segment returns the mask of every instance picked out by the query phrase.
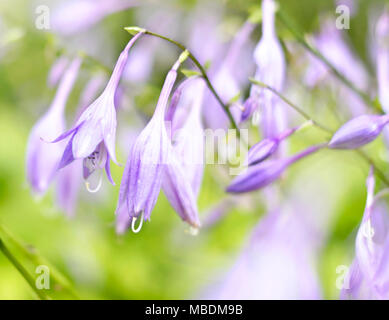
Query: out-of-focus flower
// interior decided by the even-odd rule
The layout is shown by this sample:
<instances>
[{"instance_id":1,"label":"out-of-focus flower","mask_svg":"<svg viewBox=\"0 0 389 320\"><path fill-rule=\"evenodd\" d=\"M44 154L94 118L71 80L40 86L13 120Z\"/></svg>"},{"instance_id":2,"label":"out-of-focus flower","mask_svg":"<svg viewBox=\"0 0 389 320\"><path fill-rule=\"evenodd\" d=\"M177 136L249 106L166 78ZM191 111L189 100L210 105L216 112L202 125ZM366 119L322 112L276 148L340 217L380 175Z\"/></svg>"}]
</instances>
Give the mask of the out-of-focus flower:
<instances>
[{"instance_id":1,"label":"out-of-focus flower","mask_svg":"<svg viewBox=\"0 0 389 320\"><path fill-rule=\"evenodd\" d=\"M71 218L75 215L78 196L81 184L82 163L79 159L79 161L75 161L68 166L59 171L56 178L56 202L58 206L67 216Z\"/></svg>"},{"instance_id":2,"label":"out-of-focus flower","mask_svg":"<svg viewBox=\"0 0 389 320\"><path fill-rule=\"evenodd\" d=\"M377 22L376 29L376 46L377 50L376 57L376 68L378 87L378 94L380 102L382 106L387 114L389 111L389 13L387 9L380 17Z\"/></svg>"},{"instance_id":3,"label":"out-of-focus flower","mask_svg":"<svg viewBox=\"0 0 389 320\"><path fill-rule=\"evenodd\" d=\"M286 69L285 64L285 60L282 48L276 34L275 25L275 17L276 5L273 0L262 0L262 7L263 18L262 31L262 37L254 52L254 59L257 66L257 70L254 78L268 85L281 92L284 86ZM265 138L276 136L285 129L285 115L278 97L268 90L252 85L249 99L244 106L245 110L243 120L247 119L257 107L261 106L262 117L261 124L262 133Z\"/></svg>"},{"instance_id":4,"label":"out-of-focus flower","mask_svg":"<svg viewBox=\"0 0 389 320\"><path fill-rule=\"evenodd\" d=\"M248 40L250 35L253 30L253 24L247 22L241 28L232 41L224 59L215 72L210 76L213 84L216 90L224 102L228 103L233 99L240 95L240 91L238 82L236 79L234 72L237 68L238 60L241 55L243 49ZM227 115L214 96L209 91L205 99L204 108L206 108L204 115L206 126L212 129L224 129L228 127L229 120ZM239 101L230 105L230 110L236 122L239 122L241 117L241 108L237 106L242 103Z\"/></svg>"},{"instance_id":5,"label":"out-of-focus flower","mask_svg":"<svg viewBox=\"0 0 389 320\"><path fill-rule=\"evenodd\" d=\"M322 55L331 62L341 74L355 85L359 89L363 91L367 91L369 82L368 74L364 67L362 62L354 54L343 37L343 33L337 29L335 21L329 19L323 22L320 34L313 39L313 42ZM366 106L360 97L353 91L339 82L336 78L330 77L334 89L339 91L339 96L342 97L342 100L347 102L351 114L354 116L360 115L366 112ZM304 78L305 84L311 87L315 86L321 80L331 76L327 67L321 60L309 53L308 59L310 62Z\"/></svg>"},{"instance_id":6,"label":"out-of-focus flower","mask_svg":"<svg viewBox=\"0 0 389 320\"><path fill-rule=\"evenodd\" d=\"M245 171L233 180L227 188L226 191L230 193L241 193L248 192L260 189L270 184L279 178L284 171L292 164L301 159L319 150L324 145L317 145L308 148L300 153L296 155L287 158L283 158L276 160L271 160L259 163L259 164L248 167Z\"/></svg>"},{"instance_id":7,"label":"out-of-focus flower","mask_svg":"<svg viewBox=\"0 0 389 320\"><path fill-rule=\"evenodd\" d=\"M375 178L372 169L367 179L367 197L365 211L357 234L355 248L355 258L346 277L341 294L341 298L346 299L389 299L389 275L388 271L389 245L389 219L386 206L382 203L378 203L379 195L374 197Z\"/></svg>"},{"instance_id":8,"label":"out-of-focus flower","mask_svg":"<svg viewBox=\"0 0 389 320\"><path fill-rule=\"evenodd\" d=\"M52 88L55 87L65 71L69 63L69 58L63 55L56 59L49 72L48 78L47 80L48 86Z\"/></svg>"},{"instance_id":9,"label":"out-of-focus flower","mask_svg":"<svg viewBox=\"0 0 389 320\"><path fill-rule=\"evenodd\" d=\"M33 191L38 194L44 194L53 178L60 159L63 146L60 144L51 144L47 142L56 138L65 128L65 122L64 111L68 97L76 79L81 62L81 58L76 58L71 63L61 80L57 91L53 101L49 109L46 113L35 125L32 129L29 138L27 146L27 156L26 161L27 179Z\"/></svg>"},{"instance_id":10,"label":"out-of-focus flower","mask_svg":"<svg viewBox=\"0 0 389 320\"><path fill-rule=\"evenodd\" d=\"M329 143L329 147L335 149L353 149L358 148L367 144L371 142L377 138L383 129L389 122L389 115L384 115L380 116L376 115L362 115L347 122L339 129L336 132Z\"/></svg>"},{"instance_id":11,"label":"out-of-focus flower","mask_svg":"<svg viewBox=\"0 0 389 320\"><path fill-rule=\"evenodd\" d=\"M52 27L54 31L65 35L71 35L89 28L110 14L133 7L137 4L134 0L68 0L62 2L53 12L51 20Z\"/></svg>"},{"instance_id":12,"label":"out-of-focus flower","mask_svg":"<svg viewBox=\"0 0 389 320\"><path fill-rule=\"evenodd\" d=\"M208 291L204 298L212 299L320 299L321 295L319 278L315 268L315 251L314 242L309 231L309 227L302 218L300 212L283 209L269 213L256 227L247 246L243 251L235 264L220 284Z\"/></svg>"},{"instance_id":13,"label":"out-of-focus flower","mask_svg":"<svg viewBox=\"0 0 389 320\"><path fill-rule=\"evenodd\" d=\"M116 211L116 214L121 216L125 222L124 212L133 220L140 216L141 221L150 219L151 212L157 200L161 188L163 171L165 166L169 160L169 147L170 143L165 124L165 115L170 94L177 76L177 70L182 62L188 57L186 50L180 57L169 72L166 78L153 116L147 125L140 134L133 145L123 174Z\"/></svg>"},{"instance_id":14,"label":"out-of-focus flower","mask_svg":"<svg viewBox=\"0 0 389 320\"><path fill-rule=\"evenodd\" d=\"M95 170L105 168L107 176L110 182L114 184L110 171L110 159L117 163L115 152L116 119L115 102L115 94L124 68L127 60L129 51L136 41L144 32L138 32L129 42L119 57L114 69L111 77L104 91L81 115L73 128L60 136L53 142L57 142L71 136L59 165L59 169L63 168L76 159L83 159L83 165L84 179L88 179ZM101 178L98 184L100 186Z\"/></svg>"}]
</instances>

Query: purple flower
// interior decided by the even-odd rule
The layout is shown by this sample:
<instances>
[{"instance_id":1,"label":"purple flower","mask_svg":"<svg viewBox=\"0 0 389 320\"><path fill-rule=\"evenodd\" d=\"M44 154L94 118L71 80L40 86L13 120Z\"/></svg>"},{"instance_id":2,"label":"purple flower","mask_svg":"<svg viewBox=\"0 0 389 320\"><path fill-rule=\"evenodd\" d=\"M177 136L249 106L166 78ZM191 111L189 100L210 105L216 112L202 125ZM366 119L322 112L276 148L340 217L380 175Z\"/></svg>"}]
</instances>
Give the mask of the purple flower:
<instances>
[{"instance_id":1,"label":"purple flower","mask_svg":"<svg viewBox=\"0 0 389 320\"><path fill-rule=\"evenodd\" d=\"M33 191L39 194L43 194L47 189L55 174L61 155L62 145L58 144L51 144L46 142L54 139L64 130L65 126L64 110L66 105L66 102L76 79L82 59L76 58L72 62L62 78L53 101L49 109L46 113L35 125L32 129L29 138L27 146L26 168L27 174L27 179Z\"/></svg>"},{"instance_id":2,"label":"purple flower","mask_svg":"<svg viewBox=\"0 0 389 320\"><path fill-rule=\"evenodd\" d=\"M187 56L187 52L185 51L169 72L166 78L153 116L147 125L140 134L134 143L126 164L121 184L116 214L122 215L125 211L132 220L141 216L141 221L150 219L151 212L157 200L161 188L163 171L165 166L168 162L170 141L165 126L165 115L170 94L177 76L177 70L181 62L185 60Z\"/></svg>"},{"instance_id":3,"label":"purple flower","mask_svg":"<svg viewBox=\"0 0 389 320\"><path fill-rule=\"evenodd\" d=\"M65 56L60 56L54 63L51 68L49 72L48 78L47 80L48 86L52 88L55 87L65 71L69 63L69 58Z\"/></svg>"},{"instance_id":4,"label":"purple flower","mask_svg":"<svg viewBox=\"0 0 389 320\"><path fill-rule=\"evenodd\" d=\"M172 136L173 144L169 153L171 154L170 160L164 170L162 187L165 194L172 206L182 219L190 224L195 228L199 228L200 224L197 205L197 198L200 188L202 180L204 167L204 139L201 115L203 96L205 85L202 79L196 79L192 78L187 80L177 89L172 98L172 103L169 109L175 109L170 116L171 118Z\"/></svg>"},{"instance_id":5,"label":"purple flower","mask_svg":"<svg viewBox=\"0 0 389 320\"><path fill-rule=\"evenodd\" d=\"M83 166L84 178L87 179L95 170L105 168L107 176L110 182L114 185L110 172L110 159L117 163L115 152L116 119L115 102L115 93L128 57L128 52L135 42L144 32L138 32L129 42L119 57L110 79L104 91L81 115L75 125L74 128L58 137L54 142L62 140L71 135L71 137L66 147L59 165L59 169L63 168L76 159L83 159Z\"/></svg>"},{"instance_id":6,"label":"purple flower","mask_svg":"<svg viewBox=\"0 0 389 320\"><path fill-rule=\"evenodd\" d=\"M389 299L389 274L388 270L389 248L389 218L386 206L382 203L378 202L380 198L379 193L375 198L374 193L375 182L372 168L367 179L367 197L365 211L357 234L355 248L355 258L346 277L341 294L341 298L360 299Z\"/></svg>"},{"instance_id":7,"label":"purple flower","mask_svg":"<svg viewBox=\"0 0 389 320\"><path fill-rule=\"evenodd\" d=\"M263 18L262 29L262 37L254 52L254 57L257 67L255 78L256 79L272 87L280 92L283 88L285 80L285 60L282 48L276 34L275 25L275 17L276 5L273 0L262 0L262 7ZM256 103L250 103L245 107L249 106L250 110L244 112L250 114L254 111L253 107L262 106L262 114L261 129L265 138L274 137L284 130L285 124L285 116L280 104L279 98L269 91L254 85L253 85L250 92L250 96Z\"/></svg>"},{"instance_id":8,"label":"purple flower","mask_svg":"<svg viewBox=\"0 0 389 320\"><path fill-rule=\"evenodd\" d=\"M288 158L284 158L276 160L271 160L259 163L259 164L248 167L245 171L233 180L227 188L226 192L233 193L241 193L248 192L263 188L278 179L281 175L290 165L303 158L319 150L324 145L319 145L315 146L312 146L298 154Z\"/></svg>"},{"instance_id":9,"label":"purple flower","mask_svg":"<svg viewBox=\"0 0 389 320\"><path fill-rule=\"evenodd\" d=\"M81 184L82 161L74 161L73 163L59 171L56 180L56 202L59 208L70 218L74 217L76 209L76 205Z\"/></svg>"},{"instance_id":10,"label":"purple flower","mask_svg":"<svg viewBox=\"0 0 389 320\"><path fill-rule=\"evenodd\" d=\"M349 47L343 36L345 33L336 28L336 21L329 19L321 23L322 27L319 35L313 39L316 47L336 68L340 73L357 86L360 90L364 91L368 90L369 82L368 74L362 63ZM366 112L366 107L363 100L354 92L344 85L340 85L338 80L332 77L328 69L321 60L309 53L308 59L310 63L305 75L304 82L309 86L316 86L320 80L329 78L333 88L343 100L347 102L351 113L354 116L360 115Z\"/></svg>"},{"instance_id":11,"label":"purple flower","mask_svg":"<svg viewBox=\"0 0 389 320\"><path fill-rule=\"evenodd\" d=\"M389 115L384 115L380 116L376 115L363 115L349 121L342 126L334 135L329 143L329 147L335 149L353 149L358 148L367 144L375 140L389 121Z\"/></svg>"},{"instance_id":12,"label":"purple flower","mask_svg":"<svg viewBox=\"0 0 389 320\"><path fill-rule=\"evenodd\" d=\"M264 217L255 228L248 243L231 269L221 281L210 289L205 296L206 299L234 300L239 299L320 299L321 295L319 278L315 266L315 248L313 239L309 231L310 226L304 220L300 212L283 209L271 212Z\"/></svg>"},{"instance_id":13,"label":"purple flower","mask_svg":"<svg viewBox=\"0 0 389 320\"><path fill-rule=\"evenodd\" d=\"M101 20L108 15L132 7L136 4L133 0L68 0L63 2L54 10L52 18L52 26L55 31L65 35L70 35L87 29Z\"/></svg>"},{"instance_id":14,"label":"purple flower","mask_svg":"<svg viewBox=\"0 0 389 320\"><path fill-rule=\"evenodd\" d=\"M240 86L236 76L237 66L238 62L241 57L243 49L253 29L253 25L250 23L246 23L241 28L232 41L228 49L226 56L217 68L216 72L210 75L212 82L221 99L227 103L236 97L240 95ZM228 127L229 120L225 112L217 101L215 97L208 92L204 106L207 109L204 115L206 126L212 129L224 129ZM241 101L238 102L231 105L230 110L236 122L239 122L241 118L241 106L240 108Z\"/></svg>"},{"instance_id":15,"label":"purple flower","mask_svg":"<svg viewBox=\"0 0 389 320\"><path fill-rule=\"evenodd\" d=\"M259 163L265 160L275 153L278 149L280 143L301 128L306 125L305 123L302 125L285 131L273 138L267 138L261 141L250 148L248 152L247 159L247 165L251 166Z\"/></svg>"},{"instance_id":16,"label":"purple flower","mask_svg":"<svg viewBox=\"0 0 389 320\"><path fill-rule=\"evenodd\" d=\"M376 68L378 87L378 94L381 105L387 114L389 111L389 51L389 14L388 10L385 10L378 20L376 27L377 50L376 59Z\"/></svg>"}]
</instances>

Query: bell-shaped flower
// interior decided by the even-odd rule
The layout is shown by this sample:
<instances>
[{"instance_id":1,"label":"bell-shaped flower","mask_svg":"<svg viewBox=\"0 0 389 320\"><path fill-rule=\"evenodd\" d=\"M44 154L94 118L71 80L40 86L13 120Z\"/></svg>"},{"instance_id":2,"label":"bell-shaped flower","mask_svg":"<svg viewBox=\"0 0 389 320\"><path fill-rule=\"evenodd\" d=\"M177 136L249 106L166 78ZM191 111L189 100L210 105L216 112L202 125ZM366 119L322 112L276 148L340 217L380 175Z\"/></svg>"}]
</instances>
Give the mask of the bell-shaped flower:
<instances>
[{"instance_id":1,"label":"bell-shaped flower","mask_svg":"<svg viewBox=\"0 0 389 320\"><path fill-rule=\"evenodd\" d=\"M383 129L389 121L389 115L362 115L351 120L347 122L339 129L336 132L329 143L329 147L335 149L355 149L363 146L371 142L377 138L380 134Z\"/></svg>"},{"instance_id":2,"label":"bell-shaped flower","mask_svg":"<svg viewBox=\"0 0 389 320\"><path fill-rule=\"evenodd\" d=\"M273 0L262 0L262 14L263 18L262 29L262 37L255 49L254 54L254 59L257 66L257 70L255 75L255 79L268 85L280 92L283 90L286 70L284 54L280 43L277 37L275 27L275 19L276 5ZM253 113L256 107L261 106L261 130L265 138L276 136L284 130L285 126L285 115L280 101L278 97L268 90L252 85L250 95L252 99L251 103L246 104L246 108L250 106L250 110L244 111L246 115L243 120Z\"/></svg>"},{"instance_id":3,"label":"bell-shaped flower","mask_svg":"<svg viewBox=\"0 0 389 320\"><path fill-rule=\"evenodd\" d=\"M46 113L35 125L32 129L29 138L27 146L26 168L27 174L27 179L34 192L38 194L43 194L47 189L54 176L63 150L63 146L59 144L51 144L47 142L56 138L65 128L65 122L64 111L68 97L76 79L82 59L76 58L72 62L61 79L59 86L53 101L49 109Z\"/></svg>"},{"instance_id":4,"label":"bell-shaped flower","mask_svg":"<svg viewBox=\"0 0 389 320\"><path fill-rule=\"evenodd\" d=\"M125 211L131 219L140 217L141 221L150 219L151 212L157 200L161 188L163 171L169 160L169 146L170 142L165 125L165 117L168 101L170 95L177 76L177 70L181 63L187 56L187 50L180 57L169 72L166 78L153 116L147 125L140 134L134 143L126 164L121 184L118 203L116 213L121 214Z\"/></svg>"},{"instance_id":5,"label":"bell-shaped flower","mask_svg":"<svg viewBox=\"0 0 389 320\"><path fill-rule=\"evenodd\" d=\"M162 187L165 194L172 206L182 219L190 224L196 229L201 225L198 216L197 199L202 180L204 168L204 138L201 114L205 85L202 79L192 78L187 80L177 89L173 95L171 104L167 115L171 120L171 127L172 143L169 161L164 170Z\"/></svg>"},{"instance_id":6,"label":"bell-shaped flower","mask_svg":"<svg viewBox=\"0 0 389 320\"><path fill-rule=\"evenodd\" d=\"M320 282L315 262L317 258L315 235L309 232L311 225L306 222L301 212L286 208L282 208L266 214L255 228L247 244L240 254L237 260L227 274L210 287L202 298L220 300L263 299L321 299Z\"/></svg>"},{"instance_id":7,"label":"bell-shaped flower","mask_svg":"<svg viewBox=\"0 0 389 320\"><path fill-rule=\"evenodd\" d=\"M115 100L115 94L124 68L127 60L129 51L136 41L144 32L138 32L129 42L119 57L109 81L103 92L80 116L73 129L64 133L52 142L57 142L71 136L63 154L59 167L61 169L76 159L83 159L84 163L84 178L88 178L94 171L100 168L105 168L109 180L113 185L113 181L110 172L110 159L117 163L115 152L116 119Z\"/></svg>"},{"instance_id":8,"label":"bell-shaped flower","mask_svg":"<svg viewBox=\"0 0 389 320\"><path fill-rule=\"evenodd\" d=\"M242 173L231 182L226 191L230 193L244 193L260 189L272 183L279 178L282 174L290 165L307 156L319 150L324 145L317 145L308 148L300 153L291 157L265 161L256 165L250 166Z\"/></svg>"},{"instance_id":9,"label":"bell-shaped flower","mask_svg":"<svg viewBox=\"0 0 389 320\"><path fill-rule=\"evenodd\" d=\"M389 299L389 271L388 267L389 249L389 218L386 205L380 201L380 194L374 195L375 179L372 168L367 179L367 197L365 211L357 234L355 246L355 258L344 280L343 287L341 293L341 298L346 299Z\"/></svg>"}]
</instances>

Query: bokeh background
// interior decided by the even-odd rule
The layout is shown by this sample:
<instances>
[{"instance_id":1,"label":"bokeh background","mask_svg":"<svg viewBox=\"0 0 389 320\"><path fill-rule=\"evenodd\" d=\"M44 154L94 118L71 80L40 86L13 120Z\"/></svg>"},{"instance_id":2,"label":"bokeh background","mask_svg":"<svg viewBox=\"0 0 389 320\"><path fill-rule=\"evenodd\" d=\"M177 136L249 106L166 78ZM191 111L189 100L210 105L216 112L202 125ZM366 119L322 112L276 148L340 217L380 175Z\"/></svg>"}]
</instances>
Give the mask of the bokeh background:
<instances>
[{"instance_id":1,"label":"bokeh background","mask_svg":"<svg viewBox=\"0 0 389 320\"><path fill-rule=\"evenodd\" d=\"M98 194L90 194L81 187L76 216L70 219L55 207L55 194L52 189L43 199L36 199L31 193L25 180L25 152L29 130L50 104L55 92L47 86L48 71L62 48L71 53L82 50L111 68L129 38L123 27L133 25L159 24L168 20L163 32L185 43L202 15L217 16L217 30L221 43L228 43L253 10L260 7L260 0L228 1L141 1L141 6L109 15L90 28L74 35L63 35L52 30L39 30L35 27L36 7L41 4L48 5L53 15L60 1L2 0L0 7L0 225L26 246L31 254L26 254L1 231L0 236L7 242L23 266L35 277L36 252L68 279L70 285L80 298L89 299L177 299L198 297L232 266L264 212L260 191L249 197L234 198L238 205L228 205L225 215L215 224L193 236L172 209L162 193L153 212L151 223L146 223L139 234L127 233L121 236L115 235L114 214L122 168L113 165L116 187L106 184ZM356 229L362 217L366 193L365 180L368 170L367 164L351 152L335 152L323 151L293 166L281 183L285 194L283 201L299 198L300 206L314 222L322 236L322 242L317 257L317 271L320 277L323 298L337 299L339 294L336 284L338 266L349 265L353 258ZM154 50L154 61L149 79L126 84L118 130L119 159L124 164L128 151L125 144L139 124L132 116L134 108L149 115L153 112L165 74L180 53L170 45L158 40ZM344 102L330 87L305 88L301 80L305 54L282 25L278 25L278 33L285 46L288 62L288 82L285 94L334 130L342 123L330 110L340 108ZM360 0L349 30L343 31L352 51L364 64L374 86L375 82L374 65L369 52L370 44L369 27L372 9L382 7L386 1ZM335 16L335 3L331 0L280 0L280 4L304 34L318 33L322 16ZM207 166L199 203L202 219L206 220L212 209L228 196L223 191L228 182L221 166ZM28 284L10 262L0 253L0 299L31 299L36 297ZM99 66L89 62L84 65L67 105L68 123L72 122L82 87ZM308 129L291 138L290 150L295 151L323 139L323 134L314 129ZM367 148L383 171L387 171L388 159L380 139ZM48 293L55 299L75 298L70 291L54 286ZM251 49L261 36L259 24L251 37ZM246 95L250 87L248 80L242 90ZM295 115L292 121L302 121ZM256 71L253 64L251 75Z\"/></svg>"}]
</instances>

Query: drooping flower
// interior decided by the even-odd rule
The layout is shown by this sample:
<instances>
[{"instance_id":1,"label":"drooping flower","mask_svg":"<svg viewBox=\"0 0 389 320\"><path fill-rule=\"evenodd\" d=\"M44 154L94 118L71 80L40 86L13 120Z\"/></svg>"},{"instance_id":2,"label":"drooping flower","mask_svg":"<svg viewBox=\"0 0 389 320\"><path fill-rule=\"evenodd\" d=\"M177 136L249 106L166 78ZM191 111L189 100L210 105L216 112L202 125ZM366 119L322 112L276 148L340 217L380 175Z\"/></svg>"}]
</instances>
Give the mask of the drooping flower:
<instances>
[{"instance_id":1,"label":"drooping flower","mask_svg":"<svg viewBox=\"0 0 389 320\"><path fill-rule=\"evenodd\" d=\"M59 6L55 8L51 20L52 27L54 31L65 35L71 35L89 28L101 20L108 15L123 10L127 9L136 5L136 1L130 0L68 0L66 1L62 1Z\"/></svg>"},{"instance_id":2,"label":"drooping flower","mask_svg":"<svg viewBox=\"0 0 389 320\"><path fill-rule=\"evenodd\" d=\"M347 122L336 132L329 143L329 147L335 149L353 149L358 148L367 144L371 142L377 138L383 129L389 122L389 115L384 115L380 116L376 115L362 115Z\"/></svg>"},{"instance_id":3,"label":"drooping flower","mask_svg":"<svg viewBox=\"0 0 389 320\"><path fill-rule=\"evenodd\" d=\"M274 160L269 160L249 167L242 173L233 180L227 188L226 191L230 193L241 193L248 192L260 189L270 184L279 178L282 174L290 165L307 156L321 149L324 145L317 145L308 148L300 153L287 158L283 158Z\"/></svg>"},{"instance_id":4,"label":"drooping flower","mask_svg":"<svg viewBox=\"0 0 389 320\"><path fill-rule=\"evenodd\" d=\"M46 113L35 125L32 129L29 138L27 146L26 168L27 174L27 179L33 191L40 195L44 194L53 178L60 159L63 148L62 144L51 144L46 142L55 139L65 128L65 122L64 111L68 97L76 79L81 63L81 58L76 58L71 63L62 78L53 101L49 109Z\"/></svg>"},{"instance_id":5,"label":"drooping flower","mask_svg":"<svg viewBox=\"0 0 389 320\"><path fill-rule=\"evenodd\" d=\"M248 243L229 272L201 298L222 300L251 299L321 299L320 283L315 263L316 256L313 238L309 231L309 226L303 218L300 212L284 209L279 209L266 215L255 228Z\"/></svg>"},{"instance_id":6,"label":"drooping flower","mask_svg":"<svg viewBox=\"0 0 389 320\"><path fill-rule=\"evenodd\" d=\"M182 62L187 58L187 50L180 57L169 72L166 78L153 116L147 125L140 134L133 145L125 167L120 189L116 214L123 215L125 211L131 219L133 221L140 216L141 221L150 219L151 212L157 200L161 188L163 171L165 166L169 160L169 146L170 142L165 125L165 115L169 97L177 76L177 70Z\"/></svg>"},{"instance_id":7,"label":"drooping flower","mask_svg":"<svg viewBox=\"0 0 389 320\"><path fill-rule=\"evenodd\" d=\"M275 27L275 19L276 5L273 0L262 0L262 14L263 18L262 29L262 37L254 51L254 59L257 66L257 70L255 75L255 79L264 83L270 86L279 92L283 91L286 70L284 54L280 43L277 37ZM244 106L246 110L244 112L243 120L247 119L257 107L261 106L261 128L264 138L272 137L276 136L285 129L285 115L280 101L278 97L268 90L252 85L250 93L250 97Z\"/></svg>"},{"instance_id":8,"label":"drooping flower","mask_svg":"<svg viewBox=\"0 0 389 320\"><path fill-rule=\"evenodd\" d=\"M129 42L119 57L109 81L103 92L81 115L73 128L60 136L52 142L57 142L71 136L63 154L59 167L60 169L66 166L76 159L83 159L83 165L84 179L88 179L97 169L105 169L109 181L114 184L110 171L110 160L117 162L115 152L116 119L115 102L115 93L128 57L129 50L143 33L139 31ZM98 184L100 185L101 179Z\"/></svg>"},{"instance_id":9,"label":"drooping flower","mask_svg":"<svg viewBox=\"0 0 389 320\"><path fill-rule=\"evenodd\" d=\"M200 225L197 204L197 199L203 175L204 165L204 139L201 115L203 96L205 85L202 79L188 79L184 84L176 90L183 90L185 92L172 95L179 101L172 100L173 105L168 109L176 109L171 116L172 141L170 162L164 168L162 187L165 194L172 206L182 219L197 229Z\"/></svg>"},{"instance_id":10,"label":"drooping flower","mask_svg":"<svg viewBox=\"0 0 389 320\"><path fill-rule=\"evenodd\" d=\"M389 246L389 218L386 205L379 202L380 195L374 196L375 181L372 168L367 179L367 180L367 197L365 211L357 234L355 248L355 258L351 266L345 279L341 293L341 298L346 299L389 299L389 274L388 270Z\"/></svg>"}]
</instances>

